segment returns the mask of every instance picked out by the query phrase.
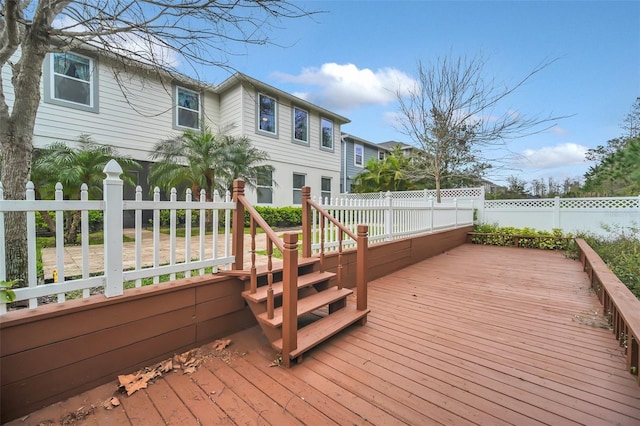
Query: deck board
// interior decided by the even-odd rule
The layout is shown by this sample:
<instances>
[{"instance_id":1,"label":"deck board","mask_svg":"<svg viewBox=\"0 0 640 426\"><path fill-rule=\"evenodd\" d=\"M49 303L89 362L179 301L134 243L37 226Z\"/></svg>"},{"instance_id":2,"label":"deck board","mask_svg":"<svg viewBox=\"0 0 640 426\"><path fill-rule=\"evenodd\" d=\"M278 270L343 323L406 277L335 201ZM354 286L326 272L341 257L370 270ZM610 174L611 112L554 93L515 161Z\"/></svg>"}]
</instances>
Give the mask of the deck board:
<instances>
[{"instance_id":1,"label":"deck board","mask_svg":"<svg viewBox=\"0 0 640 426\"><path fill-rule=\"evenodd\" d=\"M464 245L453 250L368 283L370 312L365 327L355 325L306 353L302 363L289 369L269 366L277 357L257 326L232 336L232 356L228 359L210 355L193 375L171 374L130 397L117 394L123 404L112 411L102 408L100 403L114 394L116 384L106 385L41 410L14 424L59 424L63 416L83 408L96 406L75 424L339 424L554 425L640 425L640 386L626 370L621 348L603 322L601 308L580 265L559 253L525 249ZM214 351L209 344L202 351Z\"/></svg>"}]
</instances>

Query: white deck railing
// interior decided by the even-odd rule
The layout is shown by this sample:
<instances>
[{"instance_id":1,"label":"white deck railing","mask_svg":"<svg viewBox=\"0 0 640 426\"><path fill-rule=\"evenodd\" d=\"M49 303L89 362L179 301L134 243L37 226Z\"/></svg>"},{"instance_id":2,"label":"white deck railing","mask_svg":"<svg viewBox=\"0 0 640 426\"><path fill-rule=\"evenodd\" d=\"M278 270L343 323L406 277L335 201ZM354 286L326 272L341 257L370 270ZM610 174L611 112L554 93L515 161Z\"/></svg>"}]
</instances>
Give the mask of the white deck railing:
<instances>
[{"instance_id":1,"label":"white deck railing","mask_svg":"<svg viewBox=\"0 0 640 426\"><path fill-rule=\"evenodd\" d=\"M81 200L63 200L62 184L56 185L55 200L36 200L34 186L30 181L26 190L26 200L4 200L0 182L0 281L6 280L5 250L5 214L9 212L26 212L28 267L26 287L14 289L17 301L27 300L29 308L36 308L39 303L38 298L56 295L58 302L64 302L70 292L81 292L83 297L88 297L92 289L104 292L106 297L122 295L126 282L133 282L132 286L141 287L143 279L152 279L153 283L159 283L161 275L168 275L170 279L175 279L177 273L182 273L188 278L193 272L202 275L207 267L216 272L219 267L229 268L235 259L230 254L230 213L235 207L228 192L223 200L215 193L212 201L206 201L206 194L202 190L199 201L192 201L191 191L187 190L185 201L178 201L175 189L171 191L171 201L160 201L160 191L156 188L153 201L142 201L142 188L136 188L136 200L123 200L123 182L120 178L123 169L112 159L103 170L107 176L103 182L103 200L89 200L86 184L81 187ZM36 211L54 211L56 228L55 260L57 281L46 285L37 276L35 215ZM81 211L80 247L70 247L64 245L64 215L65 211ZM104 213L104 240L103 251L90 250L89 239L89 211L100 211ZM123 243L123 215L124 211L133 211L135 216L134 243ZM185 210L185 228L184 247L179 250L177 235L177 210ZM153 224L152 237L143 244L143 234L150 234L143 229L142 214L146 210L153 210ZM160 210L169 210L169 238L161 238ZM199 234L192 238L191 216L195 210L199 213ZM212 221L212 235L206 235L206 218ZM78 259L70 254L71 249L77 249L80 266L73 265ZM6 305L0 302L0 314L6 312Z\"/></svg>"},{"instance_id":2,"label":"white deck railing","mask_svg":"<svg viewBox=\"0 0 640 426\"><path fill-rule=\"evenodd\" d=\"M368 240L370 245L396 239L409 237L446 229L452 229L462 226L473 225L473 215L474 209L472 200L459 201L455 199L440 203L436 203L434 199L422 200L397 198L393 198L390 192L383 198L356 199L343 197L314 201L327 212L355 234L359 224L368 225L369 229ZM324 250L335 250L338 245L338 233L333 224L326 222L324 234ZM313 209L312 218L312 252L317 253L320 249L320 236L319 215ZM343 241L343 248L355 247L355 242L350 239Z\"/></svg>"}]
</instances>

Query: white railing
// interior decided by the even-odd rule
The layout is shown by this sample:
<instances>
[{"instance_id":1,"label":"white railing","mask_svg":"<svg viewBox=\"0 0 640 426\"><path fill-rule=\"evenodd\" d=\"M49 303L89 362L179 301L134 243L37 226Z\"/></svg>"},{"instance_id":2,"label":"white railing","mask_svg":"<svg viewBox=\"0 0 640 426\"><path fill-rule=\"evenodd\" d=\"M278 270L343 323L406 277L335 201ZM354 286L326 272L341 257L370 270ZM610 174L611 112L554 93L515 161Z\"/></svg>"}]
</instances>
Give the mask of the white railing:
<instances>
[{"instance_id":1,"label":"white railing","mask_svg":"<svg viewBox=\"0 0 640 426\"><path fill-rule=\"evenodd\" d=\"M391 193L387 193L384 198L357 199L340 197L331 199L317 200L318 205L344 225L353 233L357 234L357 224L368 225L369 229L368 240L370 245L396 239L404 238L446 229L452 229L462 226L472 225L474 208L471 200L462 201L454 200L438 203L431 198L427 201L411 199L394 199ZM324 241L325 250L335 250L338 245L337 230L333 224L325 222ZM311 245L313 254L320 250L320 233L319 216L314 209L312 215ZM343 241L343 248L355 247L355 242L350 239Z\"/></svg>"},{"instance_id":2,"label":"white railing","mask_svg":"<svg viewBox=\"0 0 640 426\"><path fill-rule=\"evenodd\" d=\"M561 229L566 233L573 233L586 232L606 236L607 232L606 228L623 230L640 227L640 196L634 197L565 198L559 198L512 200L486 200L479 221L491 224L495 223L502 227L530 228L550 231L555 228Z\"/></svg>"},{"instance_id":3,"label":"white railing","mask_svg":"<svg viewBox=\"0 0 640 426\"><path fill-rule=\"evenodd\" d=\"M0 182L0 281L6 280L5 253L5 215L9 212L26 212L28 266L26 287L14 289L17 301L27 300L29 308L36 308L40 304L39 298L57 296L57 302L64 302L70 292L81 292L83 297L88 297L92 291L104 292L105 297L123 295L126 281L137 287L141 287L144 279L150 279L157 284L162 276L167 274L172 281L179 272L188 278L193 273L202 275L208 267L215 273L220 266L228 270L235 259L230 254L230 213L235 207L228 192L222 201L216 191L212 201L206 201L206 194L202 190L199 201L193 201L191 191L187 189L185 201L177 201L177 194L174 188L169 201L160 201L160 191L156 188L153 201L142 201L142 188L137 187L135 200L123 200L123 183L120 177L123 169L112 159L103 170L107 176L103 182L103 200L89 200L86 184L81 187L81 200L63 200L62 184L56 184L55 200L36 200L34 186L30 181L27 187L25 200L4 200ZM55 211L55 248L45 250L55 250L55 271L44 271L45 276L56 276L57 281L46 285L37 273L35 215L36 211ZM64 246L64 214L69 211L81 211L80 247ZM101 211L104 215L104 246L89 246L89 211ZM135 228L131 231L135 241L131 243L123 243L123 215L124 211L133 211L135 218ZM185 235L182 248L178 247L177 228L177 213L180 209L185 211ZM163 209L169 211L169 237L160 234L160 213ZM144 210L153 210L153 232L144 230L142 219ZM193 214L199 214L199 232L192 238L192 218ZM212 235L206 236L206 219L211 220ZM7 308L4 303L0 303L0 314L5 313Z\"/></svg>"}]
</instances>

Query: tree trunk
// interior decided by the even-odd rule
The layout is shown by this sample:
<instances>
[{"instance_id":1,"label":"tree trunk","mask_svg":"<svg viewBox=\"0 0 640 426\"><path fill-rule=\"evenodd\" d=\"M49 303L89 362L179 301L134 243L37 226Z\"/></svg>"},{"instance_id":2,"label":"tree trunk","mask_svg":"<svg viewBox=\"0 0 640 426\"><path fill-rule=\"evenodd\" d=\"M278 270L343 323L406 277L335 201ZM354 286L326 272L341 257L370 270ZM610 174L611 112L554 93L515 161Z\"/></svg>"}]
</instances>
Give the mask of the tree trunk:
<instances>
[{"instance_id":1,"label":"tree trunk","mask_svg":"<svg viewBox=\"0 0 640 426\"><path fill-rule=\"evenodd\" d=\"M40 91L43 60L49 46L47 35L30 33L22 48L20 60L13 65L12 83L14 91L14 101L11 111L4 97L4 87L0 99L0 142L3 158L0 179L4 188L4 199L20 200L25 198L26 185L29 179L32 159L35 119L40 100ZM27 256L26 213L10 213L5 215L6 276L8 280L20 279L26 284L28 259Z\"/></svg>"}]
</instances>

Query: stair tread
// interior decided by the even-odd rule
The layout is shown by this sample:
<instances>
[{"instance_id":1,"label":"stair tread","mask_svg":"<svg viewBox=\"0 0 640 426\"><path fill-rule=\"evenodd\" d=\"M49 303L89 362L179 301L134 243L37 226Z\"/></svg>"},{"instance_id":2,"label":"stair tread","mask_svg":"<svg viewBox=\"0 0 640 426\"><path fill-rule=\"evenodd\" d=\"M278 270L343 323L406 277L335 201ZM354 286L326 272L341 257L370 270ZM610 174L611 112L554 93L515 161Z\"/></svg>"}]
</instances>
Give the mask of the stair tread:
<instances>
[{"instance_id":1,"label":"stair tread","mask_svg":"<svg viewBox=\"0 0 640 426\"><path fill-rule=\"evenodd\" d=\"M365 317L370 311L369 309L358 311L354 302L349 302L345 307L298 330L297 343L297 347L290 355L290 360L295 358L333 336L344 329ZM272 346L277 350L282 351L282 338L272 342Z\"/></svg>"},{"instance_id":2,"label":"stair tread","mask_svg":"<svg viewBox=\"0 0 640 426\"><path fill-rule=\"evenodd\" d=\"M324 272L313 272L299 276L298 279L297 285L299 289L328 280L334 277L337 274L326 271ZM267 300L267 294L268 286L264 286L258 287L256 293L251 294L249 290L242 292L243 297L248 300L258 303L263 302ZM283 281L279 281L272 284L272 288L275 296L281 295L283 291Z\"/></svg>"},{"instance_id":3,"label":"stair tread","mask_svg":"<svg viewBox=\"0 0 640 426\"><path fill-rule=\"evenodd\" d=\"M243 270L221 270L217 272L222 275L233 276L237 277L242 280L246 280L250 279L251 275L251 271L242 269ZM300 257L298 260L298 267L312 265L319 262L319 258L315 257L307 257L309 258ZM283 268L282 260L277 259L273 259L273 263L272 272L275 273L282 272ZM267 265L258 265L256 268L256 274L258 277L267 275L269 271Z\"/></svg>"},{"instance_id":4,"label":"stair tread","mask_svg":"<svg viewBox=\"0 0 640 426\"><path fill-rule=\"evenodd\" d=\"M329 304L345 298L354 292L353 290L345 288L339 289L336 287L331 287L327 289L315 294L299 299L297 303L297 316L299 317ZM257 319L263 323L273 327L281 327L283 320L282 316L283 308L279 307L274 310L274 318L268 320L267 312L258 315Z\"/></svg>"}]
</instances>

